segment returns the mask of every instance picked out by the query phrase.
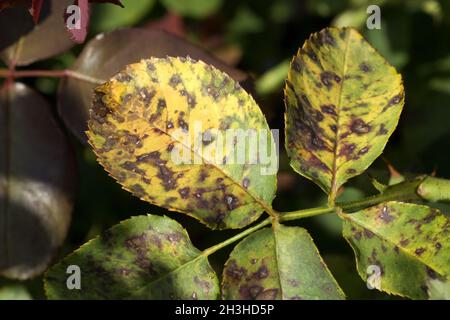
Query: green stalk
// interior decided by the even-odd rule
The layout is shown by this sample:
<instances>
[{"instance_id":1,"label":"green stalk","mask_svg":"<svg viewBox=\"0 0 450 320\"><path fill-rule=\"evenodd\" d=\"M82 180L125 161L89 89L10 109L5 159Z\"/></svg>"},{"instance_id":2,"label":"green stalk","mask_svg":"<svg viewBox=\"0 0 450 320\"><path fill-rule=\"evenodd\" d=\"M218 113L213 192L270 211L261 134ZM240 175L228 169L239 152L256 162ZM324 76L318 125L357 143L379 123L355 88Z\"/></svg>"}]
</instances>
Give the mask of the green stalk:
<instances>
[{"instance_id":1,"label":"green stalk","mask_svg":"<svg viewBox=\"0 0 450 320\"><path fill-rule=\"evenodd\" d=\"M444 201L450 202L450 180L440 178L430 177L426 177L418 187L417 192L423 199L431 202Z\"/></svg>"},{"instance_id":2,"label":"green stalk","mask_svg":"<svg viewBox=\"0 0 450 320\"><path fill-rule=\"evenodd\" d=\"M337 208L341 208L344 212L353 212L385 202L390 201L439 201L441 200L450 201L450 180L440 179L432 177L421 177L414 180L401 183L388 187L383 193L368 197L363 199L350 202L337 202L335 207L320 207L289 212L279 212L276 220L282 222L296 220L308 217L335 212ZM275 218L270 217L253 226L248 228L228 239L203 251L203 255L207 256L235 242L260 229L272 223Z\"/></svg>"}]
</instances>

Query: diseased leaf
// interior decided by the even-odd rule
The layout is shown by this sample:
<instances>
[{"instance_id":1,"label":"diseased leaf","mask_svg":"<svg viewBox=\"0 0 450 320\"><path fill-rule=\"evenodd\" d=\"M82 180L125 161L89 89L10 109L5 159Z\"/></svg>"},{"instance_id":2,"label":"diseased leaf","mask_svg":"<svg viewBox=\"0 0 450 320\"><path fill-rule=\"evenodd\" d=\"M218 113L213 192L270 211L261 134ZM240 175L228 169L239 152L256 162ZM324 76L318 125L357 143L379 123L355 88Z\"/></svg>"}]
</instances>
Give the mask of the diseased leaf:
<instances>
[{"instance_id":1,"label":"diseased leaf","mask_svg":"<svg viewBox=\"0 0 450 320\"><path fill-rule=\"evenodd\" d=\"M195 299L217 299L219 292L219 288L217 276L209 264L206 256L193 246L187 233L180 224L170 218L152 215L134 217L119 224L106 231L103 235L90 241L75 251L49 270L46 275L45 282L46 295L50 299ZM81 290L68 290L66 283L68 275L66 271L69 265L75 265L80 268L81 276Z\"/></svg>"},{"instance_id":2,"label":"diseased leaf","mask_svg":"<svg viewBox=\"0 0 450 320\"><path fill-rule=\"evenodd\" d=\"M223 273L222 294L224 299L343 299L344 295L323 261L309 234L305 229L297 227L287 227L280 225L276 225L272 229L268 228L253 233L237 245L232 252L225 266Z\"/></svg>"},{"instance_id":3,"label":"diseased leaf","mask_svg":"<svg viewBox=\"0 0 450 320\"><path fill-rule=\"evenodd\" d=\"M331 196L329 201L333 204L338 188L349 179L361 173L380 155L397 124L404 101L404 92L401 77L356 30L349 28L340 29L328 28L312 35L299 51L292 61L285 90L286 112L286 148L291 160L291 166L299 173L312 180Z\"/></svg>"},{"instance_id":4,"label":"diseased leaf","mask_svg":"<svg viewBox=\"0 0 450 320\"><path fill-rule=\"evenodd\" d=\"M423 299L436 294L436 288L447 286L450 275L450 223L448 218L435 209L420 205L396 202L389 202L351 214L340 214L344 221L343 235L352 247L356 257L358 273L365 281L370 275L375 281L373 271L379 269L381 291L417 299Z\"/></svg>"},{"instance_id":5,"label":"diseased leaf","mask_svg":"<svg viewBox=\"0 0 450 320\"><path fill-rule=\"evenodd\" d=\"M65 238L70 221L75 187L75 163L73 154L68 141L54 119L48 103L39 95L20 82L3 88L0 94L0 275L11 278L26 279L43 272L48 265Z\"/></svg>"},{"instance_id":6,"label":"diseased leaf","mask_svg":"<svg viewBox=\"0 0 450 320\"><path fill-rule=\"evenodd\" d=\"M37 61L51 57L71 48L75 43L71 41L69 33L65 30L64 15L68 6L73 4L73 0L48 0L43 2L39 16L39 22L36 26L32 17L27 10L20 6L6 9L0 12L0 30L2 30L2 34L0 38L0 58L9 64L14 64L18 66L27 65Z\"/></svg>"},{"instance_id":7,"label":"diseased leaf","mask_svg":"<svg viewBox=\"0 0 450 320\"><path fill-rule=\"evenodd\" d=\"M106 83L96 89L88 132L89 141L103 166L124 188L143 200L176 211L187 213L212 228L240 228L256 220L264 210L268 210L275 195L277 163L274 141L264 116L254 100L230 77L211 66L188 58L151 58L129 66ZM265 160L253 141L242 136L247 134L249 130L258 135L259 144L267 147L272 156Z\"/></svg>"},{"instance_id":8,"label":"diseased leaf","mask_svg":"<svg viewBox=\"0 0 450 320\"><path fill-rule=\"evenodd\" d=\"M135 29L123 29L99 35L87 43L71 69L76 72L85 76L105 81L121 70L128 64L136 62L143 58L156 57L163 58L167 56L184 56L188 55L193 58L202 60L229 74L234 80L239 81L244 87L249 81L248 76L242 72L226 65L212 56L202 49L175 36L158 30ZM81 141L86 142L85 134L92 97L92 93L96 84L85 80L69 77L62 80L60 84L58 100L58 111L67 126Z\"/></svg>"}]
</instances>

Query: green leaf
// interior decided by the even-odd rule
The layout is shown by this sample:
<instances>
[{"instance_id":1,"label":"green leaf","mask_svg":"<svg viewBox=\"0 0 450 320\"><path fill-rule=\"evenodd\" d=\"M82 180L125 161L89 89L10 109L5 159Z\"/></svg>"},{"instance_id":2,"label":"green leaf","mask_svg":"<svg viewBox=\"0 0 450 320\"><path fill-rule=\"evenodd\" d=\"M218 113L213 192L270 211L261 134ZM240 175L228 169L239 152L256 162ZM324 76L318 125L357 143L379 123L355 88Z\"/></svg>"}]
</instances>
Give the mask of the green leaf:
<instances>
[{"instance_id":1,"label":"green leaf","mask_svg":"<svg viewBox=\"0 0 450 320\"><path fill-rule=\"evenodd\" d=\"M75 251L49 270L46 275L45 284L46 293L49 299L216 299L219 293L219 288L217 276L209 264L206 256L193 246L187 233L180 224L170 218L152 215L134 217L119 224L106 231L103 235L90 241ZM69 265L75 265L80 268L81 290L68 290L66 283L69 276L66 272Z\"/></svg>"},{"instance_id":2,"label":"green leaf","mask_svg":"<svg viewBox=\"0 0 450 320\"><path fill-rule=\"evenodd\" d=\"M309 234L305 229L297 227L287 227L280 225L274 225L272 229L268 228L258 231L249 236L237 245L230 255L223 272L222 294L224 299L343 299L344 295L320 256Z\"/></svg>"},{"instance_id":3,"label":"green leaf","mask_svg":"<svg viewBox=\"0 0 450 320\"><path fill-rule=\"evenodd\" d=\"M42 273L48 266L63 242L70 224L76 181L76 166L74 156L67 138L53 117L51 107L45 99L28 87L21 83L12 83L0 91L0 275L10 278L27 279Z\"/></svg>"},{"instance_id":4,"label":"green leaf","mask_svg":"<svg viewBox=\"0 0 450 320\"><path fill-rule=\"evenodd\" d=\"M291 165L295 171L317 183L323 190L330 194L330 203L334 202L339 187L349 179L363 172L381 153L398 122L404 101L404 94L401 76L363 38L356 30L349 28L340 29L334 28L327 28L311 36L299 51L292 61L285 89L286 113L286 148L291 160Z\"/></svg>"},{"instance_id":5,"label":"green leaf","mask_svg":"<svg viewBox=\"0 0 450 320\"><path fill-rule=\"evenodd\" d=\"M5 285L7 286L0 287L0 300L32 300L32 297L25 286L21 285Z\"/></svg>"},{"instance_id":6,"label":"green leaf","mask_svg":"<svg viewBox=\"0 0 450 320\"><path fill-rule=\"evenodd\" d=\"M355 253L358 272L363 280L367 280L374 270L378 268L380 277L378 289L390 293L417 299L424 299L432 296L431 292L440 287L440 282L447 283L450 277L450 223L448 218L435 209L420 205L396 202L388 202L351 214L340 214L344 221L343 235L352 247Z\"/></svg>"},{"instance_id":7,"label":"green leaf","mask_svg":"<svg viewBox=\"0 0 450 320\"><path fill-rule=\"evenodd\" d=\"M271 211L270 205L275 195L277 163L274 140L262 112L253 99L233 79L210 65L187 58L169 58L165 59L151 58L129 66L106 83L96 89L88 133L89 141L103 166L124 188L145 201L176 211L183 212L196 218L212 228L240 228L256 220L264 210ZM268 153L262 153L261 145L268 147ZM260 142L250 138L252 131ZM243 137L248 133L249 139Z\"/></svg>"},{"instance_id":8,"label":"green leaf","mask_svg":"<svg viewBox=\"0 0 450 320\"><path fill-rule=\"evenodd\" d=\"M208 16L212 14L218 10L222 4L222 0L175 0L161 0L162 3L168 10L173 11L183 16L186 16L194 18L203 18Z\"/></svg>"},{"instance_id":9,"label":"green leaf","mask_svg":"<svg viewBox=\"0 0 450 320\"><path fill-rule=\"evenodd\" d=\"M121 0L123 7L115 5L98 5L92 6L93 13L90 25L91 31L95 34L101 32L110 31L117 28L137 25L152 9L156 1L154 0L142 0L138 1L132 0Z\"/></svg>"}]
</instances>

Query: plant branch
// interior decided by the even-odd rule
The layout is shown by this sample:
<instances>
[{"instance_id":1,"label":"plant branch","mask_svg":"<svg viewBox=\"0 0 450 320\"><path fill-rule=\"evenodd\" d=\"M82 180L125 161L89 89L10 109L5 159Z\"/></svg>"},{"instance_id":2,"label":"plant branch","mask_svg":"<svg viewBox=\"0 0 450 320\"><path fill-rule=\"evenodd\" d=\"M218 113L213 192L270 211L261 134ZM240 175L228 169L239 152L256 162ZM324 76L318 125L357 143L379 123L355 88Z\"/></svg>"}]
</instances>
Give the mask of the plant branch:
<instances>
[{"instance_id":1,"label":"plant branch","mask_svg":"<svg viewBox=\"0 0 450 320\"><path fill-rule=\"evenodd\" d=\"M254 232L270 224L271 224L273 218L269 217L261 222L249 228L248 228L241 232L226 240L203 251L203 255L208 256L213 253L233 243Z\"/></svg>"},{"instance_id":2,"label":"plant branch","mask_svg":"<svg viewBox=\"0 0 450 320\"><path fill-rule=\"evenodd\" d=\"M275 220L282 222L296 220L308 217L335 212L339 208L347 213L352 212L376 205L388 201L438 201L442 200L446 201L450 201L450 180L441 179L432 177L424 176L411 181L406 181L389 187L382 193L359 200L348 202L337 202L335 207L322 207L286 212L277 213L278 219ZM203 251L203 255L207 256L235 242L264 227L271 224L274 218L272 216L259 223L241 232L226 240Z\"/></svg>"}]
</instances>

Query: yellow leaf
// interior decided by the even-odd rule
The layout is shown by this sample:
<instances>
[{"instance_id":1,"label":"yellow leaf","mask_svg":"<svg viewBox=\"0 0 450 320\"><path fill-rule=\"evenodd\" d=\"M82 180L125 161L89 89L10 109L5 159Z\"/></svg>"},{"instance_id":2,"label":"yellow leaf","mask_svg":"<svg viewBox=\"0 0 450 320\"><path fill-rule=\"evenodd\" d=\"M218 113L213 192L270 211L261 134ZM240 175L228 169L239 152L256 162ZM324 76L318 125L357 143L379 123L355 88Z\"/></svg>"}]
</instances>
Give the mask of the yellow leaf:
<instances>
[{"instance_id":1,"label":"yellow leaf","mask_svg":"<svg viewBox=\"0 0 450 320\"><path fill-rule=\"evenodd\" d=\"M312 35L304 44L292 61L285 90L286 112L286 147L291 160L291 165L296 171L315 182L330 195L330 203L334 203L334 199L340 186L349 179L363 172L380 155L397 124L404 102L404 92L401 77L396 71L356 30L349 28L328 28Z\"/></svg>"},{"instance_id":2,"label":"yellow leaf","mask_svg":"<svg viewBox=\"0 0 450 320\"><path fill-rule=\"evenodd\" d=\"M188 58L171 58L163 59L151 58L129 66L96 90L89 126L88 138L101 164L127 190L144 200L172 210L186 213L198 219L212 228L240 228L254 221L264 210L271 211L270 205L274 197L276 186L276 160L274 140L263 115L254 100L230 77L211 66ZM272 154L270 164L255 146L254 142L232 138L239 132L258 132L259 143L265 139Z\"/></svg>"}]
</instances>

